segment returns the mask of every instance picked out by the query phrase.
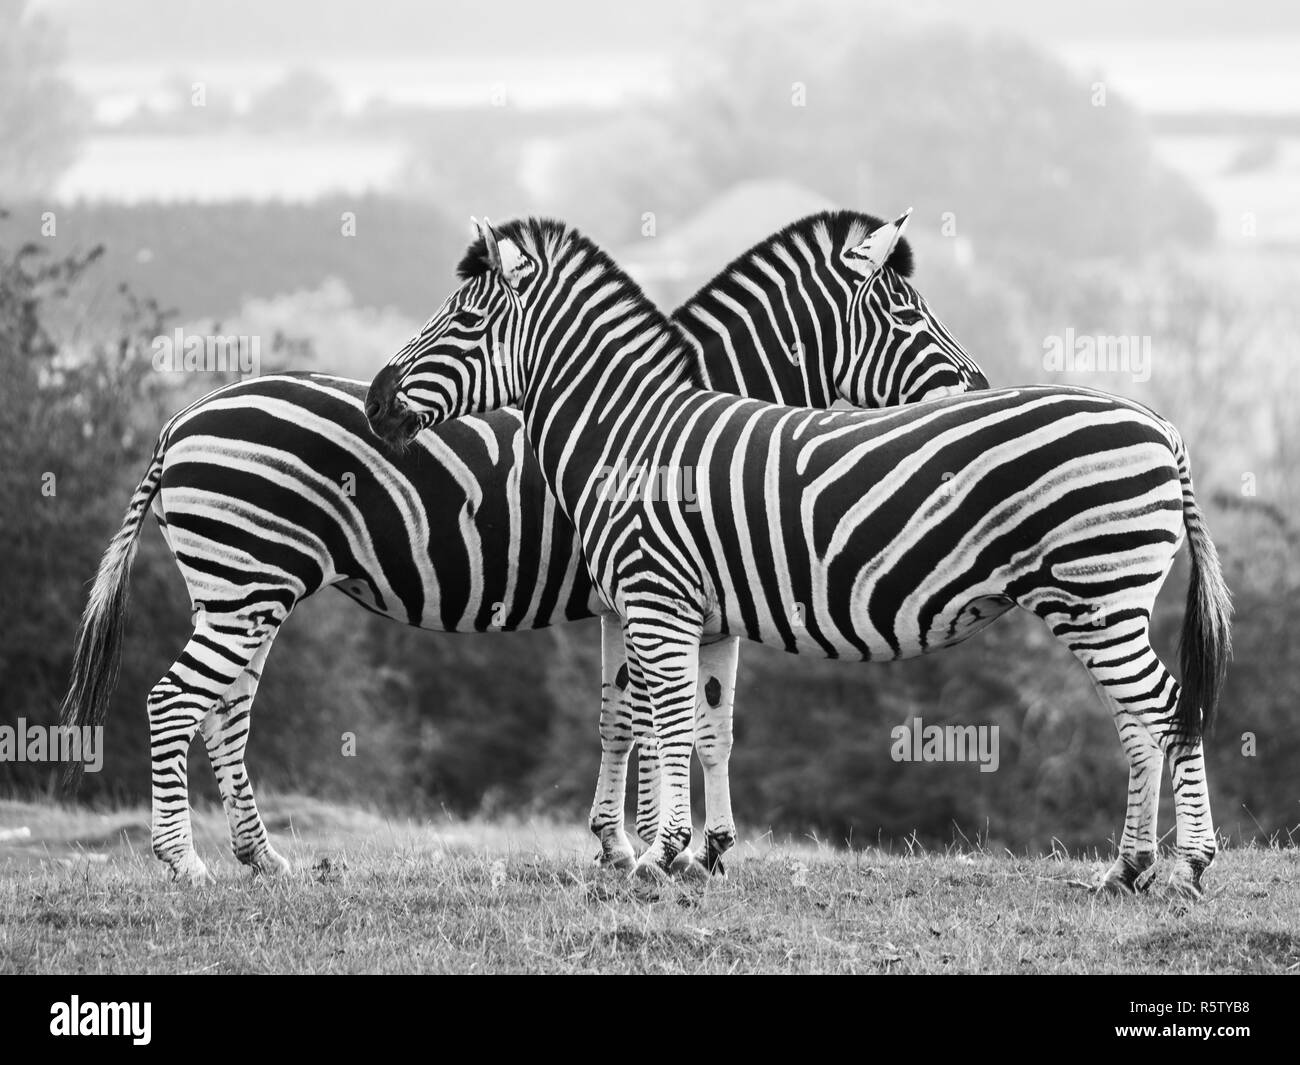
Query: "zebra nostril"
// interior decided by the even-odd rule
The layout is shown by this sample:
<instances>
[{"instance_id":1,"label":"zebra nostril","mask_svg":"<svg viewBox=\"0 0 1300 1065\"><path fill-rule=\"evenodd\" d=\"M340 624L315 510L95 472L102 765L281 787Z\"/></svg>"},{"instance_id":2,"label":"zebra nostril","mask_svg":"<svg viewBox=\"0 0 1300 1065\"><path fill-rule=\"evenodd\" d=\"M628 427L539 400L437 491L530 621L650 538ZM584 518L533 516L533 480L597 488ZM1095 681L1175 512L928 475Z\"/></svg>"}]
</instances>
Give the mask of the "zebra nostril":
<instances>
[{"instance_id":1,"label":"zebra nostril","mask_svg":"<svg viewBox=\"0 0 1300 1065\"><path fill-rule=\"evenodd\" d=\"M396 375L395 369L389 366L382 369L373 381L367 393L364 405L364 410L368 420L373 424L392 407L393 385Z\"/></svg>"}]
</instances>

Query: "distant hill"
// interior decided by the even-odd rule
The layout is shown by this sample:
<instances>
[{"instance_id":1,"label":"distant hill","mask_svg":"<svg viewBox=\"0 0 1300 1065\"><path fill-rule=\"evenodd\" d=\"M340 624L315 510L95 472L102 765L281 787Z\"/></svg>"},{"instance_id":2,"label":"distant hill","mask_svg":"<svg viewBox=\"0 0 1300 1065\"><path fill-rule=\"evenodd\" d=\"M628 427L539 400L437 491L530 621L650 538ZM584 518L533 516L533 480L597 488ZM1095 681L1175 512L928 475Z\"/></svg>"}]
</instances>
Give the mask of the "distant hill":
<instances>
[{"instance_id":1,"label":"distant hill","mask_svg":"<svg viewBox=\"0 0 1300 1065\"><path fill-rule=\"evenodd\" d=\"M392 307L423 321L437 299L453 285L453 271L467 240L464 220L453 221L426 204L376 196L328 198L308 204L257 202L74 205L57 210L57 238L41 237L41 215L49 205L5 204L11 216L0 222L0 244L11 247L30 240L59 252L105 245L106 255L98 275L111 285L123 282L185 318L232 315L249 299L318 288L331 277L342 282L360 307ZM341 217L346 210L356 215L356 236L343 236Z\"/></svg>"}]
</instances>

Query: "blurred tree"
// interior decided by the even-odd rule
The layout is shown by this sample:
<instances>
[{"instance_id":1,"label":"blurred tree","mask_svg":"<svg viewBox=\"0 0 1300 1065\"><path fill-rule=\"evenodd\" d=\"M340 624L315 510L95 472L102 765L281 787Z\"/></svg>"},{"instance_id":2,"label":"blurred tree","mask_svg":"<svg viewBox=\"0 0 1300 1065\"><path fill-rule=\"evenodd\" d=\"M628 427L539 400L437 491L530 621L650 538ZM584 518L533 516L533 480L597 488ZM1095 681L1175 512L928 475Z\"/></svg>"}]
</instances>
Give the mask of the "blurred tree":
<instances>
[{"instance_id":1,"label":"blurred tree","mask_svg":"<svg viewBox=\"0 0 1300 1065\"><path fill-rule=\"evenodd\" d=\"M414 136L406 166L396 182L401 193L437 208L444 217L456 220L458 237L453 245L463 245L468 234L468 217L486 214L499 220L525 213L526 198L523 179L529 137L528 120L510 106L440 111L428 116ZM540 135L545 131L539 127L532 135Z\"/></svg>"},{"instance_id":2,"label":"blurred tree","mask_svg":"<svg viewBox=\"0 0 1300 1065\"><path fill-rule=\"evenodd\" d=\"M547 664L556 643L551 631L482 635L439 635L377 620L369 630L368 659L384 680L384 713L402 726L401 743L390 750L390 774L408 783L410 795L419 801L463 812L483 809L494 814L530 804L529 777L545 753L543 738L554 708L546 689ZM590 677L593 730L599 703L599 670Z\"/></svg>"},{"instance_id":3,"label":"blurred tree","mask_svg":"<svg viewBox=\"0 0 1300 1065\"><path fill-rule=\"evenodd\" d=\"M153 371L150 341L166 330L165 317L154 301L136 299L125 289L88 324L83 314L102 250L56 255L43 246L29 244L0 254L0 559L0 692L0 724L53 724L66 686L74 634L100 555L118 526L166 416L221 380L208 374L187 378ZM338 600L334 610L305 610L280 638L259 695L249 762L257 782L411 805L407 779L394 771L407 738L401 717L381 714L378 679L366 664L366 629L357 623L360 612ZM183 645L190 629L190 603L174 561L150 519L143 533L131 582L132 605L117 693L105 727L105 768L84 778L83 795L138 800L149 793L148 734L143 711L146 694ZM0 762L0 793L43 791L52 785L56 768L48 763ZM193 747L195 794L216 795L201 742ZM343 754L343 732L355 734L355 757Z\"/></svg>"},{"instance_id":4,"label":"blurred tree","mask_svg":"<svg viewBox=\"0 0 1300 1065\"><path fill-rule=\"evenodd\" d=\"M133 112L116 123L116 133L124 136L212 133L229 128L238 118L234 102L228 94L208 91L206 83L192 75L176 73L169 76L154 95L138 101Z\"/></svg>"},{"instance_id":5,"label":"blurred tree","mask_svg":"<svg viewBox=\"0 0 1300 1065\"><path fill-rule=\"evenodd\" d=\"M599 242L616 245L661 232L671 232L675 224L684 222L690 212L720 190L716 177L700 164L695 141L683 136L679 116L637 112L570 133L557 143L545 180L547 195L537 206L545 212L573 221ZM652 217L653 227L647 232L647 215Z\"/></svg>"},{"instance_id":6,"label":"blurred tree","mask_svg":"<svg viewBox=\"0 0 1300 1065\"><path fill-rule=\"evenodd\" d=\"M100 249L57 259L33 244L0 257L0 453L5 458L0 470L0 584L5 588L5 609L0 612L0 681L5 691L5 716L43 723L56 719L71 641L81 609L79 582L93 575L107 529L121 522L124 494L109 503L104 487L118 481L122 464L142 468L152 446L152 435L140 432L133 408L151 368L148 359L137 356L162 328L157 306L125 296L119 305L122 325L116 337L72 354L52 327L46 303L63 301L100 256ZM45 766L5 766L12 774L45 777ZM81 575L76 581L51 579L66 568Z\"/></svg>"},{"instance_id":7,"label":"blurred tree","mask_svg":"<svg viewBox=\"0 0 1300 1065\"><path fill-rule=\"evenodd\" d=\"M769 177L796 181L845 206L882 212L913 204L918 209L913 229L962 238L983 258L1002 260L1032 274L1044 260L1074 261L1098 255L1132 256L1171 245L1202 242L1213 234L1210 213L1186 183L1158 162L1140 116L1118 95L1071 72L1042 50L1017 39L917 24L903 29L869 6L778 1L747 8L743 20L722 4L705 5L694 30L682 35L675 94L619 121L619 129L576 144L584 152L567 164L560 202L655 210L670 214L689 213L737 182Z\"/></svg>"},{"instance_id":8,"label":"blurred tree","mask_svg":"<svg viewBox=\"0 0 1300 1065\"><path fill-rule=\"evenodd\" d=\"M295 69L253 97L247 118L251 126L260 130L287 133L300 133L319 128L339 118L342 112L342 99L336 87L328 78L316 71L308 69Z\"/></svg>"},{"instance_id":9,"label":"blurred tree","mask_svg":"<svg viewBox=\"0 0 1300 1065\"><path fill-rule=\"evenodd\" d=\"M58 177L74 161L83 129L80 113L82 106L71 86L58 71L63 55L61 40L46 19L30 14L26 0L8 0L0 5L0 188L6 198L31 197L48 198Z\"/></svg>"}]
</instances>

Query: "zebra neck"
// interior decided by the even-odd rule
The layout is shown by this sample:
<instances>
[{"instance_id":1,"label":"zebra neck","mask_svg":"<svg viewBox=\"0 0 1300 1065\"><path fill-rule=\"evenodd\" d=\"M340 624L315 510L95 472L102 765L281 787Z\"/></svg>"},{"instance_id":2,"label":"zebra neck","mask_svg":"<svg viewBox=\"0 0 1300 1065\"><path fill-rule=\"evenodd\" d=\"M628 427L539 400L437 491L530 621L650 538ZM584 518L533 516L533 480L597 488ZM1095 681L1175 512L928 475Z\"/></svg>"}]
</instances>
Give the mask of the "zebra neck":
<instances>
[{"instance_id":1,"label":"zebra neck","mask_svg":"<svg viewBox=\"0 0 1300 1065\"><path fill-rule=\"evenodd\" d=\"M701 389L690 359L674 330L655 323L628 334L621 332L593 342L590 335L569 334L562 340L549 339L533 360L521 405L527 438L544 477L566 515L572 519L595 484L608 472L633 460L637 441L644 436L648 419L658 420Z\"/></svg>"},{"instance_id":2,"label":"zebra neck","mask_svg":"<svg viewBox=\"0 0 1300 1065\"><path fill-rule=\"evenodd\" d=\"M674 313L673 320L694 356L699 378L705 388L784 405L829 408L836 399L832 378L837 354L847 346L848 292L840 281L819 276L777 276L752 270L724 278Z\"/></svg>"}]
</instances>

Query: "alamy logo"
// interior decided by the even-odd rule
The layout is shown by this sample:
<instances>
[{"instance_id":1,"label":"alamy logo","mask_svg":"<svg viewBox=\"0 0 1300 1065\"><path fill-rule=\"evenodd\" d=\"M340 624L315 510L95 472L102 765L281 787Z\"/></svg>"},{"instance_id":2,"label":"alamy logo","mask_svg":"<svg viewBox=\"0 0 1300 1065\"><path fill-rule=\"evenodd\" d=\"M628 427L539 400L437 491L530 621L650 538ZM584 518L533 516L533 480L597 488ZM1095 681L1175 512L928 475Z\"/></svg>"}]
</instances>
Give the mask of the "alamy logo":
<instances>
[{"instance_id":1,"label":"alamy logo","mask_svg":"<svg viewBox=\"0 0 1300 1065\"><path fill-rule=\"evenodd\" d=\"M922 719L917 716L910 726L905 724L894 727L891 731L891 758L897 762L977 762L981 773L996 771L1000 763L999 744L999 726L969 725L925 726Z\"/></svg>"},{"instance_id":2,"label":"alamy logo","mask_svg":"<svg viewBox=\"0 0 1300 1065\"><path fill-rule=\"evenodd\" d=\"M86 772L99 772L103 764L102 726L29 725L25 718L18 718L15 725L0 725L0 762L84 762Z\"/></svg>"},{"instance_id":3,"label":"alamy logo","mask_svg":"<svg viewBox=\"0 0 1300 1065\"><path fill-rule=\"evenodd\" d=\"M1043 368L1048 372L1103 373L1129 373L1136 384L1148 381L1151 375L1151 336L1076 335L1074 328L1067 328L1063 335L1050 335L1044 338Z\"/></svg>"},{"instance_id":4,"label":"alamy logo","mask_svg":"<svg viewBox=\"0 0 1300 1065\"><path fill-rule=\"evenodd\" d=\"M683 502L685 510L695 512L699 510L694 467L650 467L644 464L629 465L621 460L617 466L602 466L596 472L598 498L605 500L628 500L641 499L648 502L665 501Z\"/></svg>"},{"instance_id":5,"label":"alamy logo","mask_svg":"<svg viewBox=\"0 0 1300 1065\"><path fill-rule=\"evenodd\" d=\"M130 1036L134 1045L149 1045L151 1038L151 1003L82 1001L74 994L68 1002L56 1002L51 1005L50 1034L56 1036Z\"/></svg>"},{"instance_id":6,"label":"alamy logo","mask_svg":"<svg viewBox=\"0 0 1300 1065\"><path fill-rule=\"evenodd\" d=\"M153 353L152 362L154 369L161 372L236 372L243 376L257 376L260 372L260 336L205 334L187 334L179 326L172 334L155 337L151 344Z\"/></svg>"}]
</instances>

